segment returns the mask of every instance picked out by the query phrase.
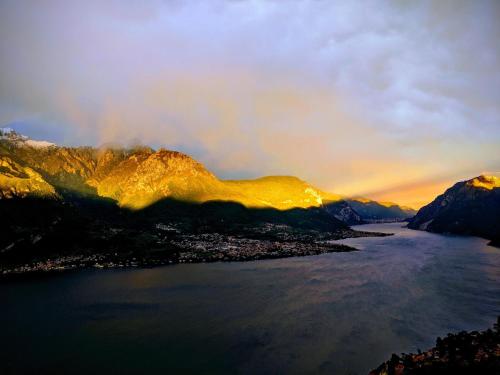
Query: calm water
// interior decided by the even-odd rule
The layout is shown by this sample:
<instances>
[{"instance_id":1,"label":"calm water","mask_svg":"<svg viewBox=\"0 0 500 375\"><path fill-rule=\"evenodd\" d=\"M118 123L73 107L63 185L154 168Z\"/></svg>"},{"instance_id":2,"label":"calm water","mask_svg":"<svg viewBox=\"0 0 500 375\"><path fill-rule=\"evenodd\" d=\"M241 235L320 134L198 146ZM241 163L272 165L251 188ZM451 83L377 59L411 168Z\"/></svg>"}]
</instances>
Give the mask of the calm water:
<instances>
[{"instance_id":1,"label":"calm water","mask_svg":"<svg viewBox=\"0 0 500 375\"><path fill-rule=\"evenodd\" d=\"M35 279L0 283L0 373L13 372L77 373L209 373L276 374L291 373L364 374L389 357L392 352L413 351L433 345L435 337L452 331L488 328L500 313L500 250L487 246L484 239L452 237L402 229L399 224L363 225L362 230L396 232L394 237L349 239L344 241L363 250L358 252L252 262L182 265L148 269L116 270L88 270Z\"/></svg>"}]
</instances>

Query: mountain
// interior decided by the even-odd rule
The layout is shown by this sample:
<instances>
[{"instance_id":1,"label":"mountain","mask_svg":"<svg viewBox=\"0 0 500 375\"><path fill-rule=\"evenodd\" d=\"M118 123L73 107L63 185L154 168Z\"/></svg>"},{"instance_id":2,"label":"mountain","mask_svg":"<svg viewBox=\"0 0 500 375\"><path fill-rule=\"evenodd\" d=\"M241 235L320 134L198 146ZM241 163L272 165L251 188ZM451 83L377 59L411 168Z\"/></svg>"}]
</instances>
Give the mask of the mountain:
<instances>
[{"instance_id":1,"label":"mountain","mask_svg":"<svg viewBox=\"0 0 500 375\"><path fill-rule=\"evenodd\" d=\"M500 178L494 176L482 175L469 180L457 183L440 195L432 202L426 206L422 207L408 225L409 228L442 233L451 233L480 236L491 240L495 243L500 243Z\"/></svg>"},{"instance_id":2,"label":"mountain","mask_svg":"<svg viewBox=\"0 0 500 375\"><path fill-rule=\"evenodd\" d=\"M353 208L347 201L342 199L337 201L326 201L324 204L324 208L328 213L332 215L337 219L349 225L358 225L366 223L365 219L355 210Z\"/></svg>"},{"instance_id":3,"label":"mountain","mask_svg":"<svg viewBox=\"0 0 500 375\"><path fill-rule=\"evenodd\" d=\"M224 200L226 189L224 184L220 181L201 164L188 156L181 153L162 149L155 152L151 150L133 151L113 167L106 176L94 182L99 196L111 198L117 201L121 206L136 209L141 209L166 197L192 202L202 202L212 200Z\"/></svg>"},{"instance_id":4,"label":"mountain","mask_svg":"<svg viewBox=\"0 0 500 375\"><path fill-rule=\"evenodd\" d=\"M26 168L35 173L19 175L17 179L25 181L23 195L31 194L41 196L48 194L48 186L52 186L50 195L57 191L63 195L74 193L93 195L110 198L118 202L120 206L135 209L142 209L166 197L188 202L203 202L217 200L239 202L247 207L258 208L269 207L282 210L294 208L320 207L322 203L322 196L328 196L307 183L295 177L283 176L273 176L252 180L228 181L219 180L200 163L183 153L161 149L156 151L146 147L141 147L132 149L76 147L58 147L47 142L35 142L10 130L0 136L0 156L10 165L15 162L18 170ZM16 190L12 191L11 180L6 180L0 187L4 191L10 195L17 195Z\"/></svg>"},{"instance_id":5,"label":"mountain","mask_svg":"<svg viewBox=\"0 0 500 375\"><path fill-rule=\"evenodd\" d=\"M54 187L47 182L40 174L31 168L22 166L7 156L0 156L0 198L25 197L29 195L42 196L50 196L55 198L57 195Z\"/></svg>"},{"instance_id":6,"label":"mountain","mask_svg":"<svg viewBox=\"0 0 500 375\"><path fill-rule=\"evenodd\" d=\"M274 207L280 209L287 209L293 207L300 207L305 208L314 206L318 207L322 205L322 197L321 192L312 186L296 177L290 176L267 176L253 180L230 180L224 181L224 184L232 190L241 192L243 201L247 197L251 197L251 201L246 203L250 205L265 207Z\"/></svg>"},{"instance_id":7,"label":"mountain","mask_svg":"<svg viewBox=\"0 0 500 375\"><path fill-rule=\"evenodd\" d=\"M0 194L5 197L30 195L62 198L77 195L95 196L114 200L122 207L136 210L145 208L165 198L170 198L186 202L229 201L239 203L249 208L271 208L282 210L297 208L324 207L330 215L351 225L376 220L402 220L412 214L396 205L388 207L373 201L348 200L338 195L325 192L294 176L269 176L251 180L220 180L201 164L187 155L178 152L161 149L156 151L148 147L137 147L128 149L116 147L93 148L89 147L60 147L45 141L34 141L5 127L0 133L0 157L4 166L0 173Z\"/></svg>"},{"instance_id":8,"label":"mountain","mask_svg":"<svg viewBox=\"0 0 500 375\"><path fill-rule=\"evenodd\" d=\"M9 129L0 131L0 226L4 232L0 239L0 272L5 274L41 270L63 269L96 265L100 266L151 265L184 262L257 259L320 254L325 252L354 250L331 240L356 236L373 236L377 234L351 230L348 225L365 223L363 218L340 196L322 191L304 181L292 176L269 176L253 180L225 181L218 178L193 158L179 152L162 149L156 151L148 147L61 147L45 141L34 141Z\"/></svg>"},{"instance_id":9,"label":"mountain","mask_svg":"<svg viewBox=\"0 0 500 375\"><path fill-rule=\"evenodd\" d=\"M348 198L346 200L351 207L367 222L381 222L402 221L412 217L416 214L416 210L390 202L379 202L364 198Z\"/></svg>"}]
</instances>

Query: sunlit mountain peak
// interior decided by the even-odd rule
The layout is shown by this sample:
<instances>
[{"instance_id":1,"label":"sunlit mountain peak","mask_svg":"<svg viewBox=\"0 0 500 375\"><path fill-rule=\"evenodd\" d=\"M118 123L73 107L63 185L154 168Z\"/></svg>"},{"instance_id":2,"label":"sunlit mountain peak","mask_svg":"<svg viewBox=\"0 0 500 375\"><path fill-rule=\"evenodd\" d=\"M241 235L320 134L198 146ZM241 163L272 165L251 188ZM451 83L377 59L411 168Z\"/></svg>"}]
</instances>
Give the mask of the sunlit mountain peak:
<instances>
[{"instance_id":1,"label":"sunlit mountain peak","mask_svg":"<svg viewBox=\"0 0 500 375\"><path fill-rule=\"evenodd\" d=\"M0 139L4 139L8 140L15 145L19 147L45 148L49 147L56 146L55 144L47 141L39 141L30 139L29 137L18 133L13 129L8 127L3 127L5 128L0 128Z\"/></svg>"},{"instance_id":2,"label":"sunlit mountain peak","mask_svg":"<svg viewBox=\"0 0 500 375\"><path fill-rule=\"evenodd\" d=\"M496 176L492 175L482 175L470 180L469 184L473 186L478 188L482 188L490 190L500 187L500 178Z\"/></svg>"}]
</instances>

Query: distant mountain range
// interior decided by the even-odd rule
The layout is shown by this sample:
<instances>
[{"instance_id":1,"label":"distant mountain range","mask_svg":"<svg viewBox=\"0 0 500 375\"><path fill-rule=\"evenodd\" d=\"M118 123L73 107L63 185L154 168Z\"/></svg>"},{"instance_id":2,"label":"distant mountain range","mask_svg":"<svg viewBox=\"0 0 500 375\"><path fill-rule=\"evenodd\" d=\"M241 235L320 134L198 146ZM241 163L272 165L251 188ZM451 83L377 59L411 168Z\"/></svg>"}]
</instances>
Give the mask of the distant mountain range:
<instances>
[{"instance_id":1,"label":"distant mountain range","mask_svg":"<svg viewBox=\"0 0 500 375\"><path fill-rule=\"evenodd\" d=\"M408 224L409 228L441 233L450 233L480 236L492 240L493 245L500 246L500 178L494 176L482 175L475 178L457 183L448 189L429 204L421 208Z\"/></svg>"},{"instance_id":2,"label":"distant mountain range","mask_svg":"<svg viewBox=\"0 0 500 375\"><path fill-rule=\"evenodd\" d=\"M286 176L271 176L250 180L220 180L197 161L182 153L161 149L156 151L148 147L122 148L60 147L46 141L34 141L9 129L0 132L0 198L33 196L67 200L74 195L110 198L117 202L119 206L135 210L143 209L165 198L194 203L213 201L226 201L239 203L249 208L271 208L282 210L297 208L324 207L329 214L351 225L365 222L402 220L414 216L415 210L393 204L385 204L361 198L352 199L325 192L296 177Z\"/></svg>"}]
</instances>

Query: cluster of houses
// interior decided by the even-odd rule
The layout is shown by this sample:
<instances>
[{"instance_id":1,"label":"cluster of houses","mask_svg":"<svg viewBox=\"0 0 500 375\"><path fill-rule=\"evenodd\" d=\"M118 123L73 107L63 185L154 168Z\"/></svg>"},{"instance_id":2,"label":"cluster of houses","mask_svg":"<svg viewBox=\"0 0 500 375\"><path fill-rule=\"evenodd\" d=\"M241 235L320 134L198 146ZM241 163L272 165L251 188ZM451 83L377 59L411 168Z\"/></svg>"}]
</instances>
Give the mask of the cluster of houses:
<instances>
[{"instance_id":1,"label":"cluster of houses","mask_svg":"<svg viewBox=\"0 0 500 375\"><path fill-rule=\"evenodd\" d=\"M427 351L410 354L392 355L391 359L372 371L369 375L382 375L430 374L447 373L470 374L500 374L500 316L498 320L493 329L489 329L485 331L461 332L457 334L448 334L444 339L438 338L435 347Z\"/></svg>"},{"instance_id":2,"label":"cluster of houses","mask_svg":"<svg viewBox=\"0 0 500 375\"><path fill-rule=\"evenodd\" d=\"M328 252L351 251L355 249L346 246L325 241L311 242L304 242L291 239L284 240L254 239L223 235L217 233L194 235L185 235L173 241L174 244L183 250L179 255L179 263L192 262L229 261L244 261L261 259L278 258L297 256L315 255Z\"/></svg>"},{"instance_id":3,"label":"cluster of houses","mask_svg":"<svg viewBox=\"0 0 500 375\"><path fill-rule=\"evenodd\" d=\"M330 252L349 251L356 250L347 246L332 242L330 238L321 239L306 232L296 231L285 225L275 224L267 224L249 231L246 237L217 233L185 234L174 226L160 223L155 225L158 246L160 250L153 253L149 252L145 249L144 253L129 253L125 248L120 252L105 253L90 255L80 255L64 256L14 267L0 269L0 273L4 275L37 272L58 271L89 267L102 268L145 267L178 263L188 263L226 261L245 261L261 259L314 255Z\"/></svg>"}]
</instances>

